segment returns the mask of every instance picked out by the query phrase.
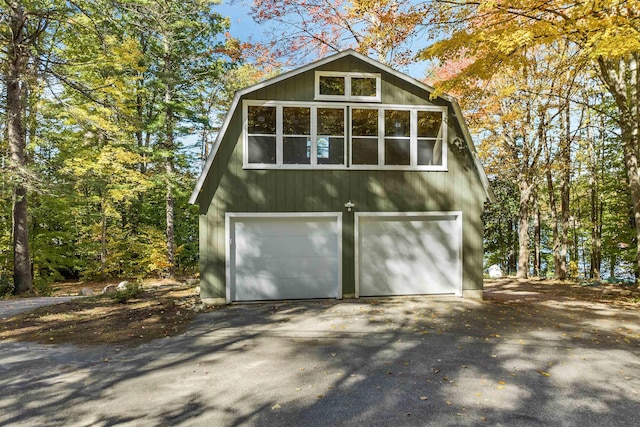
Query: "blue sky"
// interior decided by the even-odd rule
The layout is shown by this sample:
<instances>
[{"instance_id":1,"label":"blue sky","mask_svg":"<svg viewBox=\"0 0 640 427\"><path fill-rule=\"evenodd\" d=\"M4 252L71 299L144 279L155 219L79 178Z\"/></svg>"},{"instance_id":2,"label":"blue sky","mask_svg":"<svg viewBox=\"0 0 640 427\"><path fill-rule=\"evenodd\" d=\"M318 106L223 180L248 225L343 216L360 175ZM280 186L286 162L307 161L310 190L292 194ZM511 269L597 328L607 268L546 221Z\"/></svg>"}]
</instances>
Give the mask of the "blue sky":
<instances>
[{"instance_id":1,"label":"blue sky","mask_svg":"<svg viewBox=\"0 0 640 427\"><path fill-rule=\"evenodd\" d=\"M222 15L230 18L231 22L231 29L230 33L235 37L243 41L247 41L250 37L255 41L265 41L269 35L268 24L259 24L253 21L250 15L250 11L253 0L222 0L220 5L216 6L215 10ZM405 69L399 71L405 72L412 77L422 80L426 74L426 69L427 65L423 62L414 64ZM419 47L424 47L423 45L416 48L416 54Z\"/></svg>"}]
</instances>

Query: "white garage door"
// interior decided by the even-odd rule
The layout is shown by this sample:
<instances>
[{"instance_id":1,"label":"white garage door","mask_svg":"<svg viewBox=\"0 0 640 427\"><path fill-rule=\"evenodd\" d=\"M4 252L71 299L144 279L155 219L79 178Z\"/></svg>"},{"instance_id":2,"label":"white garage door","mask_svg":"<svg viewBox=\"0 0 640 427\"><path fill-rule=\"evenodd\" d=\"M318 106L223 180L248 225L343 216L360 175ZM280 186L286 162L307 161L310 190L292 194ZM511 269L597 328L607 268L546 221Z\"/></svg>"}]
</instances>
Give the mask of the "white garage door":
<instances>
[{"instance_id":1,"label":"white garage door","mask_svg":"<svg viewBox=\"0 0 640 427\"><path fill-rule=\"evenodd\" d=\"M357 252L356 257L356 288L359 296L402 295L423 294L452 294L462 296L462 252L461 213L416 213L398 214L356 213Z\"/></svg>"},{"instance_id":2,"label":"white garage door","mask_svg":"<svg viewBox=\"0 0 640 427\"><path fill-rule=\"evenodd\" d=\"M294 214L266 215L249 217L237 214L227 214L227 233L230 237L228 260L227 301L244 301L319 298L341 298L341 265L340 240L341 214L322 215Z\"/></svg>"}]
</instances>

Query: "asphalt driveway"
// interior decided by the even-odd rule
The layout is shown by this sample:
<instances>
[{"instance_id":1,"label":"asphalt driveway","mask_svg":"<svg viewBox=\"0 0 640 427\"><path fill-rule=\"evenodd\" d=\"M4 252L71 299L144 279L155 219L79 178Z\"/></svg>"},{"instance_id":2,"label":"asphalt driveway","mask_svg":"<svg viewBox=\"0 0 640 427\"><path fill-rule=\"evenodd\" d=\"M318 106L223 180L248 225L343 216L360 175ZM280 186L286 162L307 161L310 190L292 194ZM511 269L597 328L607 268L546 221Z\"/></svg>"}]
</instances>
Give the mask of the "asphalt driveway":
<instances>
[{"instance_id":1,"label":"asphalt driveway","mask_svg":"<svg viewBox=\"0 0 640 427\"><path fill-rule=\"evenodd\" d=\"M21 298L2 300L0 300L0 319L8 318L23 312L33 310L39 307L57 304L69 301L79 297L75 296L67 296L63 297L43 297Z\"/></svg>"},{"instance_id":2,"label":"asphalt driveway","mask_svg":"<svg viewBox=\"0 0 640 427\"><path fill-rule=\"evenodd\" d=\"M173 425L196 426L393 426L402 425L607 426L640 424L640 325L638 312L585 302L549 301L542 303L503 304L456 299L402 298L396 299L299 302L229 306L201 315L185 335L160 340L135 348L49 346L27 343L0 343L0 425L155 426Z\"/></svg>"}]
</instances>

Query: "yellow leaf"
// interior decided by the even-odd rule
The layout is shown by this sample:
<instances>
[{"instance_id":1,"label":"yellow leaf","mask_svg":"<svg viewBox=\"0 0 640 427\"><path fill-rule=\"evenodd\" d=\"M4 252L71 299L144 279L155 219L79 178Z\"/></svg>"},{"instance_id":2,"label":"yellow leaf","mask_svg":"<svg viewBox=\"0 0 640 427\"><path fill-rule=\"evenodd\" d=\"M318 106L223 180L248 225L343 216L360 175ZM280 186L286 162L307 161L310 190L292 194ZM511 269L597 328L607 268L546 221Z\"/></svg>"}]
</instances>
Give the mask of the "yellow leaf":
<instances>
[{"instance_id":1,"label":"yellow leaf","mask_svg":"<svg viewBox=\"0 0 640 427\"><path fill-rule=\"evenodd\" d=\"M549 377L551 376L551 374L547 372L541 370L537 370L538 373L544 376Z\"/></svg>"}]
</instances>

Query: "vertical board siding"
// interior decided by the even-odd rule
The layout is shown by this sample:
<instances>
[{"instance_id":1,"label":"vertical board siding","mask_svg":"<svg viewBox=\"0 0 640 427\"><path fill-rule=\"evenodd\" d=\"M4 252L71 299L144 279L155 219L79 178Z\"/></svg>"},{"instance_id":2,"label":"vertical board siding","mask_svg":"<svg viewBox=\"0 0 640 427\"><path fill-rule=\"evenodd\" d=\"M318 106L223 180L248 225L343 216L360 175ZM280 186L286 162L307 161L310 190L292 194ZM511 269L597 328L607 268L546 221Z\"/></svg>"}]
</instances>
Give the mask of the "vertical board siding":
<instances>
[{"instance_id":1,"label":"vertical board siding","mask_svg":"<svg viewBox=\"0 0 640 427\"><path fill-rule=\"evenodd\" d=\"M482 213L485 193L469 154L454 147L453 139L464 139L449 107L448 172L439 172L372 170L243 170L242 135L242 109L240 103L221 142L221 146L208 180L204 184L200 199L200 242L201 288L203 297L225 298L225 250L227 243L225 233L225 212L343 212L343 261L342 265L343 293L349 295L355 293L354 232L354 211L416 212L427 211L463 211L463 290L482 289L483 235ZM309 71L247 94L244 99L275 100L314 100L314 71ZM422 90L394 76L382 72L382 104L447 105L443 99L431 100ZM317 70L375 72L380 70L354 57L346 57ZM347 212L344 205L350 199L356 206L353 212Z\"/></svg>"}]
</instances>

